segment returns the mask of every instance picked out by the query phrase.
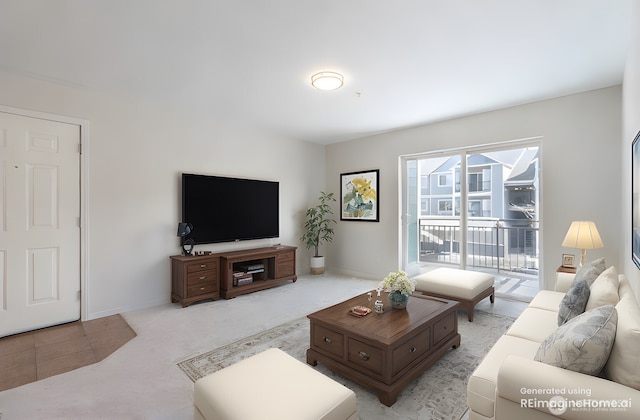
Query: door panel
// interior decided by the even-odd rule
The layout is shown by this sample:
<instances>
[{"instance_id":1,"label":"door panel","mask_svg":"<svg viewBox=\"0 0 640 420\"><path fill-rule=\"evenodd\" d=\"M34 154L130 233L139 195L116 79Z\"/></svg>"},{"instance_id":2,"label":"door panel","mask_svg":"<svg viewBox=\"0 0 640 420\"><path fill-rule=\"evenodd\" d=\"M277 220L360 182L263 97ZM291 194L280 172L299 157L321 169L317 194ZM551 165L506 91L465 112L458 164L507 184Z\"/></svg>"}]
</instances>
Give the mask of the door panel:
<instances>
[{"instance_id":1,"label":"door panel","mask_svg":"<svg viewBox=\"0 0 640 420\"><path fill-rule=\"evenodd\" d=\"M1 156L0 163L0 216L2 227L0 234L0 323L0 336L17 333L80 319L80 230L79 226L80 206L80 128L76 125L4 113L0 113Z\"/></svg>"},{"instance_id":2,"label":"door panel","mask_svg":"<svg viewBox=\"0 0 640 420\"><path fill-rule=\"evenodd\" d=\"M47 249L34 249L28 251L29 255L28 284L28 304L32 305L38 303L57 300L58 296L57 290L59 289L59 277L57 271L58 252L57 248L51 248Z\"/></svg>"}]
</instances>

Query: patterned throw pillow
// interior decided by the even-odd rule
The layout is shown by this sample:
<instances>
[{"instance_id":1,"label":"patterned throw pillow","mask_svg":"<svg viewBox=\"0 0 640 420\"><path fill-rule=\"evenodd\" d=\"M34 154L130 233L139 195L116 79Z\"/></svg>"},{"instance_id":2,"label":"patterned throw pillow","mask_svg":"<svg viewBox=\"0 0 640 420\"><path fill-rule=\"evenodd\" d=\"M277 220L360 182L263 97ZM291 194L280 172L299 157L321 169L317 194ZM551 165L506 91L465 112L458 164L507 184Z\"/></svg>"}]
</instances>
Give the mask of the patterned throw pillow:
<instances>
[{"instance_id":1,"label":"patterned throw pillow","mask_svg":"<svg viewBox=\"0 0 640 420\"><path fill-rule=\"evenodd\" d=\"M590 289L587 282L583 279L576 282L574 281L562 300L559 306L558 317L558 326L562 325L571 319L583 313L589 299L590 293Z\"/></svg>"},{"instance_id":2,"label":"patterned throw pillow","mask_svg":"<svg viewBox=\"0 0 640 420\"><path fill-rule=\"evenodd\" d=\"M590 287L596 279L601 273L605 271L606 267L604 257L597 259L589 262L578 269L574 278L574 282L585 280Z\"/></svg>"},{"instance_id":3,"label":"patterned throw pillow","mask_svg":"<svg viewBox=\"0 0 640 420\"><path fill-rule=\"evenodd\" d=\"M606 305L581 314L560 327L542 342L535 356L534 360L569 370L591 375L598 375L608 360L615 339L617 323L617 311L613 305Z\"/></svg>"}]
</instances>

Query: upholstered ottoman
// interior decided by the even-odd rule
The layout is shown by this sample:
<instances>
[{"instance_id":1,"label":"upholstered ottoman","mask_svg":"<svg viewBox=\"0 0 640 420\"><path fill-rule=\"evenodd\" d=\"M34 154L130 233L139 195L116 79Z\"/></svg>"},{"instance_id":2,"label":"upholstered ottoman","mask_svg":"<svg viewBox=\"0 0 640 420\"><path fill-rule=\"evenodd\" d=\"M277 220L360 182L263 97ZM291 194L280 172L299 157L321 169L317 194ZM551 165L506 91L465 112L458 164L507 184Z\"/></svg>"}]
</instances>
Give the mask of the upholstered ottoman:
<instances>
[{"instance_id":1,"label":"upholstered ottoman","mask_svg":"<svg viewBox=\"0 0 640 420\"><path fill-rule=\"evenodd\" d=\"M489 296L491 303L494 303L495 296L494 285L494 276L487 273L448 268L439 268L415 277L416 283L416 291L426 295L444 298L457 301L467 310L469 322L473 322L474 309L475 305L484 298Z\"/></svg>"},{"instance_id":2,"label":"upholstered ottoman","mask_svg":"<svg viewBox=\"0 0 640 420\"><path fill-rule=\"evenodd\" d=\"M335 420L356 419L356 398L354 392L330 378L276 348L272 348L197 380L194 386L194 419L221 420Z\"/></svg>"}]
</instances>

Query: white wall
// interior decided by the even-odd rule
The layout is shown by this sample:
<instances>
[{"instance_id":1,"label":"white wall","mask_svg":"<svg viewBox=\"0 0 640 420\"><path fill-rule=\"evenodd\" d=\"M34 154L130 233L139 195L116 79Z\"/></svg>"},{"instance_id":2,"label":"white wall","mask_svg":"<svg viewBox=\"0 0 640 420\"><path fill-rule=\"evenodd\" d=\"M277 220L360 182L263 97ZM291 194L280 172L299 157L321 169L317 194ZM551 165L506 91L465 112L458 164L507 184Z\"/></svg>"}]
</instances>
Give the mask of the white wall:
<instances>
[{"instance_id":1,"label":"white wall","mask_svg":"<svg viewBox=\"0 0 640 420\"><path fill-rule=\"evenodd\" d=\"M140 99L49 83L0 72L1 105L86 119L90 122L89 151L89 227L87 292L88 296L87 319L170 302L170 255L180 254L181 249L176 234L177 224L180 220L179 178L181 171L255 178L280 181L281 237L276 240L247 241L236 244L197 246L196 250L208 249L218 251L283 243L300 247L304 212L324 186L325 151L323 146L268 135L216 120L216 116L190 109L173 109ZM298 249L298 272L309 272L306 249Z\"/></svg>"},{"instance_id":2,"label":"white wall","mask_svg":"<svg viewBox=\"0 0 640 420\"><path fill-rule=\"evenodd\" d=\"M326 147L277 137L217 120L203 110L173 109L141 99L50 83L0 72L0 101L2 105L87 119L90 123L89 184L89 220L88 315L93 318L170 301L170 256L181 251L174 231L179 220L179 174L184 171L273 179L281 182L281 238L277 241L250 241L235 245L200 246L196 248L216 250L265 245L276 242L300 246L299 240L304 211L322 189L339 194L339 173L380 168L381 223L338 222L336 238L326 251L329 268L344 273L378 278L398 267L398 155L542 136L542 199L544 276L547 288L563 253L578 253L559 245L571 220L586 218L596 220L606 248L589 252L588 257L605 256L609 263L621 266L635 284L640 284L640 275L630 259L630 142L640 129L640 0L635 1L633 37L624 84L624 130L621 130L621 87L615 87L379 135ZM298 271L308 272L307 250L298 248Z\"/></svg>"},{"instance_id":3,"label":"white wall","mask_svg":"<svg viewBox=\"0 0 640 420\"><path fill-rule=\"evenodd\" d=\"M636 0L634 3L630 44L625 71L623 94L623 134L621 138L623 157L621 164L622 176L621 182L623 186L621 215L623 224L622 246L624 260L624 272L635 287L636 295L640 300L640 272L631 259L632 252L631 243L631 143L640 130L640 0Z\"/></svg>"},{"instance_id":4,"label":"white wall","mask_svg":"<svg viewBox=\"0 0 640 420\"><path fill-rule=\"evenodd\" d=\"M327 148L327 189L339 195L339 173L380 168L380 223L338 221L335 243L329 247L327 263L330 269L351 274L380 278L399 267L398 248L398 156L402 155L528 138L541 136L541 175L542 181L541 214L542 270L545 287L551 287L563 253L572 253L578 255L579 251L561 247L561 243L572 220L595 220L605 244L605 248L588 252L588 258L604 256L609 264L620 265L623 257L621 241L622 225L618 218L618 203L622 202L619 170L621 159L620 139L621 135L621 86L585 93L466 117L332 145Z\"/></svg>"}]
</instances>

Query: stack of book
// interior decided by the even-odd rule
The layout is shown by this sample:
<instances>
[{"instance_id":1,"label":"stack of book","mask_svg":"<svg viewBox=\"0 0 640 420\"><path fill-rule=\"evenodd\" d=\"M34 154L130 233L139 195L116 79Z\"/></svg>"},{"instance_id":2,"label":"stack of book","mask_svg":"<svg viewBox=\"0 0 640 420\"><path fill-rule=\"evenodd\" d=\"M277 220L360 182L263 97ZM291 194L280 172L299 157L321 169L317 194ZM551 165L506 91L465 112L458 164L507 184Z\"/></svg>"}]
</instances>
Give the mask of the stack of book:
<instances>
[{"instance_id":1,"label":"stack of book","mask_svg":"<svg viewBox=\"0 0 640 420\"><path fill-rule=\"evenodd\" d=\"M260 273L264 273L264 264L260 263L249 263L238 266L239 270L233 273L233 285L238 286L254 282L254 275Z\"/></svg>"},{"instance_id":2,"label":"stack of book","mask_svg":"<svg viewBox=\"0 0 640 420\"><path fill-rule=\"evenodd\" d=\"M233 284L234 286L238 286L250 283L254 282L253 281L253 276L251 273L241 272L243 271L233 272Z\"/></svg>"}]
</instances>

